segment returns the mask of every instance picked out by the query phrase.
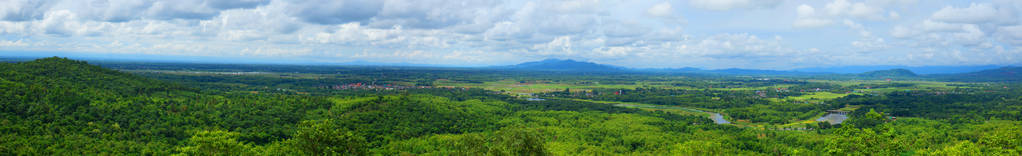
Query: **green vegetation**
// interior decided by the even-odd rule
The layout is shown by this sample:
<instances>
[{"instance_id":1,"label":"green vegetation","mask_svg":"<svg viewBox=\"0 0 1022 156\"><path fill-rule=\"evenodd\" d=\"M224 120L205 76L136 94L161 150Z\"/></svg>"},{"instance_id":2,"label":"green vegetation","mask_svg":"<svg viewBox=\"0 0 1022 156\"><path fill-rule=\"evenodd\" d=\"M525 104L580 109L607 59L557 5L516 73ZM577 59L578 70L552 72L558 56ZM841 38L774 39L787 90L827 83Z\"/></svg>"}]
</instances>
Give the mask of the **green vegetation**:
<instances>
[{"instance_id":1,"label":"green vegetation","mask_svg":"<svg viewBox=\"0 0 1022 156\"><path fill-rule=\"evenodd\" d=\"M120 64L91 65L85 62L58 58L46 58L33 61L0 64L0 155L1018 155L1022 154L1022 85L1014 82L965 82L808 79L787 77L767 78L657 74L505 71L458 69L244 65ZM848 119L838 125L815 120L831 112L847 112ZM711 112L722 114L729 124L718 124L709 118Z\"/></svg>"}]
</instances>

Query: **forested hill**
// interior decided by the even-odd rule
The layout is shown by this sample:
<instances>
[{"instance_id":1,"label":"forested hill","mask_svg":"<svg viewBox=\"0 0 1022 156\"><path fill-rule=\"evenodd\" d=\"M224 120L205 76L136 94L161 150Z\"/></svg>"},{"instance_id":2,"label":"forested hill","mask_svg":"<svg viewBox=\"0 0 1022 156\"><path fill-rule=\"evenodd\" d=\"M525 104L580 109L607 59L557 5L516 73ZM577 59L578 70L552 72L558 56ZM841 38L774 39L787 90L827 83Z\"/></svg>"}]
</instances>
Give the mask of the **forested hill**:
<instances>
[{"instance_id":1,"label":"forested hill","mask_svg":"<svg viewBox=\"0 0 1022 156\"><path fill-rule=\"evenodd\" d=\"M160 155L195 152L184 148L198 145L192 137L211 137L238 140L235 144L216 143L226 146L250 146L238 142L265 143L280 140L290 135L309 109L331 106L324 98L318 98L283 95L261 95L229 94L213 95L201 94L197 90L99 67L82 62L61 58L45 58L39 60L16 63L0 63L0 136L0 155L120 155L127 154Z\"/></svg>"},{"instance_id":2,"label":"forested hill","mask_svg":"<svg viewBox=\"0 0 1022 156\"><path fill-rule=\"evenodd\" d=\"M62 58L45 58L21 63L0 63L0 155L368 155L870 155L906 155L921 154L944 155L1017 155L1022 147L1021 125L1019 84L998 83L994 86L963 84L958 87L850 93L843 86L802 81L770 80L741 81L713 79L724 83L686 80L672 81L670 85L691 87L721 85L743 88L781 85L790 87L767 92L737 89L675 89L654 87L624 88L600 88L582 92L575 88L534 94L539 100L519 98L478 88L458 87L418 87L401 89L361 88L352 89L270 86L262 80L287 85L302 85L301 76L210 74L202 76L134 75ZM838 125L811 121L833 109L851 109L847 120ZM795 101L798 96L842 94L850 94L819 103ZM716 124L702 111L692 111L688 108L718 111L736 124ZM325 80L330 82L361 81L359 76L378 74L351 69L356 72L337 74L349 78ZM398 75L395 79L417 80L430 72L395 71L381 71ZM567 75L554 80L600 80L608 77ZM873 88L913 87L907 83L874 84ZM480 80L475 73L449 73ZM827 90L812 92L782 90L809 90L822 87ZM784 101L763 98L785 96Z\"/></svg>"},{"instance_id":3,"label":"forested hill","mask_svg":"<svg viewBox=\"0 0 1022 156\"><path fill-rule=\"evenodd\" d=\"M332 96L295 95L241 91L207 92L105 69L82 62L59 58L46 58L22 63L0 63L0 155L329 155L546 155L555 151L550 147L564 148L556 151L564 155L582 155L600 153L642 152L647 155L671 151L683 138L697 138L693 131L723 128L704 117L658 112L565 100L525 101L479 89L420 89L400 91L367 91L335 92ZM644 145L622 142L615 138L643 138ZM560 121L564 125L545 121Z\"/></svg>"},{"instance_id":4,"label":"forested hill","mask_svg":"<svg viewBox=\"0 0 1022 156\"><path fill-rule=\"evenodd\" d=\"M159 81L141 77L126 73L91 65L84 61L71 60L66 58L51 57L31 61L16 63L4 63L0 64L0 70L5 71L0 74L0 81L8 84L12 84L16 83L25 86L19 86L28 89L42 89L45 93L60 92L68 92L74 90L88 90L94 92L108 93L123 96L130 96L158 91L165 91L171 89L182 89L182 87Z\"/></svg>"}]
</instances>

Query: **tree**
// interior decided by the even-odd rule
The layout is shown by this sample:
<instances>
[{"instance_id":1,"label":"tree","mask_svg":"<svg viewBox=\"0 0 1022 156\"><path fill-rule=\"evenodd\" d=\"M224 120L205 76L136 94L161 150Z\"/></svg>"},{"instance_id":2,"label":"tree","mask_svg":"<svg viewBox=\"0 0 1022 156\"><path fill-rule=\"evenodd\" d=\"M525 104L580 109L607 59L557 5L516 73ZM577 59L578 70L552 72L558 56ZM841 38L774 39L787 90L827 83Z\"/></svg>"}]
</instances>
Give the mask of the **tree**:
<instances>
[{"instance_id":1,"label":"tree","mask_svg":"<svg viewBox=\"0 0 1022 156\"><path fill-rule=\"evenodd\" d=\"M319 121L303 121L299 126L298 130L290 141L291 145L303 154L314 155L365 155L367 152L367 143L365 139L342 127L336 125L330 120L321 120Z\"/></svg>"},{"instance_id":2,"label":"tree","mask_svg":"<svg viewBox=\"0 0 1022 156\"><path fill-rule=\"evenodd\" d=\"M965 140L938 150L934 151L932 151L927 154L936 155L976 155L982 153L981 148L971 141Z\"/></svg>"},{"instance_id":3,"label":"tree","mask_svg":"<svg viewBox=\"0 0 1022 156\"><path fill-rule=\"evenodd\" d=\"M888 120L885 118L883 113L877 112L873 109L870 109L869 112L868 112L861 116L855 117L851 117L853 118L848 121L848 124L854 125L855 127L862 128L872 128L884 123Z\"/></svg>"},{"instance_id":4,"label":"tree","mask_svg":"<svg viewBox=\"0 0 1022 156\"><path fill-rule=\"evenodd\" d=\"M250 145L237 141L238 133L225 131L215 130L217 131L199 131L187 141L188 146L180 148L179 149L181 155L250 155L254 154Z\"/></svg>"},{"instance_id":5,"label":"tree","mask_svg":"<svg viewBox=\"0 0 1022 156\"><path fill-rule=\"evenodd\" d=\"M495 147L491 147L490 154L495 155L527 155L531 156L544 155L549 155L545 148L545 140L535 131L521 127L516 128L509 128L501 130L495 133L496 137L493 141L496 145Z\"/></svg>"}]
</instances>

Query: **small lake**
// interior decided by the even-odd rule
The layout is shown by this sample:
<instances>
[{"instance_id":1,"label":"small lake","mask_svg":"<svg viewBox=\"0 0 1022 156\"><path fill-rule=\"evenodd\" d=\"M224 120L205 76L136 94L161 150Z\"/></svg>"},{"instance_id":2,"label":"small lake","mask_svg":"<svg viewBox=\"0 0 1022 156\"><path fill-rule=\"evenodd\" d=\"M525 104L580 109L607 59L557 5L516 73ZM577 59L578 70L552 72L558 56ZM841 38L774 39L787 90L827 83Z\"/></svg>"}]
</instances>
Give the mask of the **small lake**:
<instances>
[{"instance_id":1,"label":"small lake","mask_svg":"<svg viewBox=\"0 0 1022 156\"><path fill-rule=\"evenodd\" d=\"M719 124L731 124L731 122L727 121L724 117L724 116L718 113L714 112L709 112L695 109L673 106L665 106L649 105L645 105L623 104L614 104L612 105L620 107L639 108L643 108L664 109L674 109L694 112L709 113L710 115L710 119L714 121L714 123Z\"/></svg>"},{"instance_id":2,"label":"small lake","mask_svg":"<svg viewBox=\"0 0 1022 156\"><path fill-rule=\"evenodd\" d=\"M526 98L527 101L545 101L545 99L539 98Z\"/></svg>"},{"instance_id":3,"label":"small lake","mask_svg":"<svg viewBox=\"0 0 1022 156\"><path fill-rule=\"evenodd\" d=\"M839 124L841 123L848 118L846 114L842 113L828 113L828 114L816 120L816 121L821 122L826 121L832 124Z\"/></svg>"},{"instance_id":4,"label":"small lake","mask_svg":"<svg viewBox=\"0 0 1022 156\"><path fill-rule=\"evenodd\" d=\"M712 112L707 112L711 114L710 118L717 124L730 124L730 122L725 119L724 118L721 114Z\"/></svg>"}]
</instances>

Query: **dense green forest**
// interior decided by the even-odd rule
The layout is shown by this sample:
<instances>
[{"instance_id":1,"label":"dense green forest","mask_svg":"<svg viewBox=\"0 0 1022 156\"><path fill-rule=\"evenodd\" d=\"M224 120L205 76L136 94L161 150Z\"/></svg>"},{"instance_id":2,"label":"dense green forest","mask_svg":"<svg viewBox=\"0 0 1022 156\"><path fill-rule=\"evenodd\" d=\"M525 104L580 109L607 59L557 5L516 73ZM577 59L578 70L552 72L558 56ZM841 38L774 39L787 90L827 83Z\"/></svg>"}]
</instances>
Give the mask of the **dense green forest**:
<instances>
[{"instance_id":1,"label":"dense green forest","mask_svg":"<svg viewBox=\"0 0 1022 156\"><path fill-rule=\"evenodd\" d=\"M560 73L496 71L461 69L382 69L378 67L330 67L201 66L118 64L92 65L86 62L54 57L15 63L0 63L0 155L838 155L1022 155L1022 85L1008 82L961 83L861 82L847 84L840 82L799 80L759 80L737 77L616 73ZM727 118L744 124L717 124L706 115L612 105L617 102L688 108L724 114ZM514 85L551 85L554 91L521 93L507 92L503 86L485 88L477 85L499 85L493 82L507 79ZM811 121L833 110L848 110L848 120L838 124ZM229 72L271 72L279 74L238 74ZM193 71L228 72L224 74L194 74ZM463 84L446 86L439 82Z\"/></svg>"}]
</instances>

